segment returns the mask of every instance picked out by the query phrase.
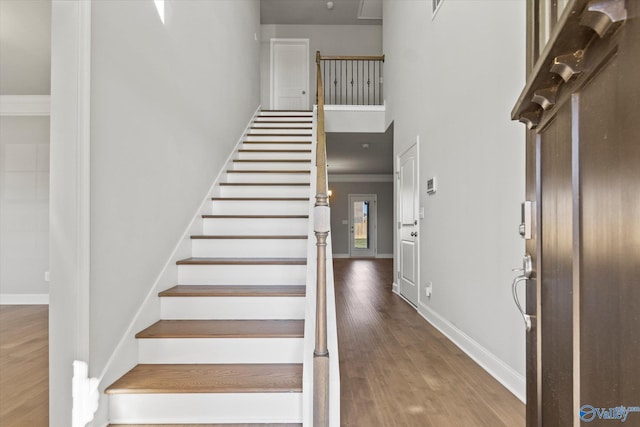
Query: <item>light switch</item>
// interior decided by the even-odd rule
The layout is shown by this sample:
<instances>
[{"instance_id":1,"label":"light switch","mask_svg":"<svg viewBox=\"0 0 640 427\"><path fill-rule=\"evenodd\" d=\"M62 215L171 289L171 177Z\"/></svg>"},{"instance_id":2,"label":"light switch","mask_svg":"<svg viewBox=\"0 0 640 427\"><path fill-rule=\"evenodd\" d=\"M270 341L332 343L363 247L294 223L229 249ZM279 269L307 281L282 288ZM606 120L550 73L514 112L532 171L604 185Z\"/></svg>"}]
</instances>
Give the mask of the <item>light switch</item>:
<instances>
[{"instance_id":1,"label":"light switch","mask_svg":"<svg viewBox=\"0 0 640 427\"><path fill-rule=\"evenodd\" d=\"M424 207L420 207L419 210L419 215L420 219L424 219L425 217L425 211Z\"/></svg>"},{"instance_id":2,"label":"light switch","mask_svg":"<svg viewBox=\"0 0 640 427\"><path fill-rule=\"evenodd\" d=\"M348 225L349 223L350 222L346 219L344 220L342 220L342 224L344 225Z\"/></svg>"}]
</instances>

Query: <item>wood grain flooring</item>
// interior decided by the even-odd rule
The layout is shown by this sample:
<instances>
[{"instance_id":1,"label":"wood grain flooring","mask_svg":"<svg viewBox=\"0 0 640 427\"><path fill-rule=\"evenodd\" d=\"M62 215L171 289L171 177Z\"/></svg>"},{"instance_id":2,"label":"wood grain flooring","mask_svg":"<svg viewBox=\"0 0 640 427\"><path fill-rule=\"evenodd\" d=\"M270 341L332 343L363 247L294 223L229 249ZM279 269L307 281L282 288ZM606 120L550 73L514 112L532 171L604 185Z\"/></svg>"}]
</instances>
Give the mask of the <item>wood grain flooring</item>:
<instances>
[{"instance_id":1,"label":"wood grain flooring","mask_svg":"<svg viewBox=\"0 0 640 427\"><path fill-rule=\"evenodd\" d=\"M336 259L334 263L336 286L342 392L341 402L343 426L381 427L385 426L430 427L520 427L524 426L524 405L447 339L417 314L415 310L390 291L393 278L391 260L356 260ZM48 306L0 306L0 426L34 427L48 426L48 337ZM220 427L214 424L187 427ZM287 427L287 425L271 425L271 427Z\"/></svg>"},{"instance_id":2,"label":"wood grain flooring","mask_svg":"<svg viewBox=\"0 0 640 427\"><path fill-rule=\"evenodd\" d=\"M341 418L343 426L472 427L521 427L525 425L525 406L498 382L420 316L413 307L392 292L393 273L392 259L364 260L334 259L339 342L341 385Z\"/></svg>"},{"instance_id":3,"label":"wood grain flooring","mask_svg":"<svg viewBox=\"0 0 640 427\"><path fill-rule=\"evenodd\" d=\"M250 424L172 424L170 425L162 424L163 425L155 424L152 425L148 424L141 425L141 424L132 425L128 424L110 424L109 427L302 427L302 424L283 424L279 423L275 424L255 424Z\"/></svg>"},{"instance_id":4,"label":"wood grain flooring","mask_svg":"<svg viewBox=\"0 0 640 427\"><path fill-rule=\"evenodd\" d=\"M104 391L108 394L135 393L275 393L302 392L302 364L146 364L139 364Z\"/></svg>"},{"instance_id":5,"label":"wood grain flooring","mask_svg":"<svg viewBox=\"0 0 640 427\"><path fill-rule=\"evenodd\" d=\"M306 293L306 286L302 285L235 285L231 286L219 285L178 285L169 289L159 293L159 297L188 297L209 296L232 297L303 297Z\"/></svg>"},{"instance_id":6,"label":"wood grain flooring","mask_svg":"<svg viewBox=\"0 0 640 427\"><path fill-rule=\"evenodd\" d=\"M136 334L136 338L144 339L161 338L302 338L304 334L304 320L160 320L142 331Z\"/></svg>"},{"instance_id":7,"label":"wood grain flooring","mask_svg":"<svg viewBox=\"0 0 640 427\"><path fill-rule=\"evenodd\" d=\"M24 306L0 305L0 427L41 427L48 426L49 411L48 398L49 389L48 362L48 305Z\"/></svg>"}]
</instances>

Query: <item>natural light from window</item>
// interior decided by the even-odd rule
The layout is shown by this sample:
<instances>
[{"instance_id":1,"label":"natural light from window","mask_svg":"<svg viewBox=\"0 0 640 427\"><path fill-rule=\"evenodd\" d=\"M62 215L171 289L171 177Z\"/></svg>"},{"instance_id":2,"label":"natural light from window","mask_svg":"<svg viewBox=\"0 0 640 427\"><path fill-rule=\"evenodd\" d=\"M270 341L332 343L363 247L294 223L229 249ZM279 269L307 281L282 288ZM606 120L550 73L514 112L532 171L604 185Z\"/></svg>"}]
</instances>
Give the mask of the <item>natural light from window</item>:
<instances>
[{"instance_id":1,"label":"natural light from window","mask_svg":"<svg viewBox=\"0 0 640 427\"><path fill-rule=\"evenodd\" d=\"M165 0L154 0L155 5L161 21L164 25L165 23Z\"/></svg>"}]
</instances>

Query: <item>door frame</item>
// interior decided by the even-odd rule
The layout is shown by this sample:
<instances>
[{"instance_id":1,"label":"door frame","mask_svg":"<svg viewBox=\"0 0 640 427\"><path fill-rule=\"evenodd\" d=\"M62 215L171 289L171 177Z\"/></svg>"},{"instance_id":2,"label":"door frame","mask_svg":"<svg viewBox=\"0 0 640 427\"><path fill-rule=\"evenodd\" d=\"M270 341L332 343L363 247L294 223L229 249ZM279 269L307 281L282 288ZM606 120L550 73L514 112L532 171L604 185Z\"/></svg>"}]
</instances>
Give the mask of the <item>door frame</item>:
<instances>
[{"instance_id":1,"label":"door frame","mask_svg":"<svg viewBox=\"0 0 640 427\"><path fill-rule=\"evenodd\" d=\"M305 38L272 38L270 41L270 109L276 109L275 84L275 47L278 45L297 44L301 44L305 46L306 53L305 57L308 59L304 62L305 73L307 77L305 80L305 87L307 108L309 104L310 70L310 48L309 46L310 40Z\"/></svg>"},{"instance_id":2,"label":"door frame","mask_svg":"<svg viewBox=\"0 0 640 427\"><path fill-rule=\"evenodd\" d=\"M401 234L402 227L401 212L401 199L402 195L401 188L400 172L401 158L415 147L416 155L416 166L415 191L414 195L416 203L416 218L419 218L420 184L420 171L419 164L420 154L419 143L420 139L418 134L415 141L402 151L396 155L395 173L396 177L395 192L397 194L396 203L396 237L395 241L396 253L396 263L395 280L397 280L397 294L407 301L409 304L414 305L401 292L401 265L402 267L401 243L402 239ZM415 241L416 247L416 282L418 289L418 294L415 309L421 304L420 281L420 228L420 220L415 226L418 236Z\"/></svg>"},{"instance_id":3,"label":"door frame","mask_svg":"<svg viewBox=\"0 0 640 427\"><path fill-rule=\"evenodd\" d=\"M533 275L526 285L526 312L533 317L532 329L526 334L527 426L534 427L555 423L563 416L563 425L577 427L590 420L582 420L582 406L614 405L638 399L637 388L631 388L628 373L637 367L637 342L621 344L625 334L616 335L602 348L619 350L591 352L592 343L609 337L608 331L617 330L618 322L629 321L630 303L637 294L626 293L626 299L600 301L600 296L617 295L623 283L633 282L606 274L606 282L600 279L604 265L616 265L614 272L629 271L627 256L633 253L622 233L595 243L591 230L605 230L595 222L623 224L624 209L606 205L616 219L600 215L594 207L611 195L611 200L622 200L615 190L627 190L627 194L637 195L632 186L637 184L637 176L626 174L636 157L613 156L628 162L611 162L606 152L631 145L629 135L638 134L629 125L633 120L626 119L627 129L625 135L614 135L603 145L594 149L593 142L604 140L583 124L594 117L594 104L603 111L610 111L611 102L620 102L610 89L611 98L594 95L593 88L608 80L612 87L616 79L625 92L638 91L638 86L627 84L631 81L630 63L638 56L637 43L640 31L637 20L627 18L639 16L640 6L636 1L605 2L606 10L589 10L588 0L567 2L568 11L555 10L555 16L561 16L551 39L541 41L538 32L540 25L540 1L530 1L527 5L527 86L523 89L511 117L527 124L526 145L526 199L535 203L532 213L534 233L526 242L526 252L532 255ZM545 159L544 144L553 144L554 138L561 141L570 153L571 180L564 176L565 192L572 197L570 208L564 208L564 215L571 218L571 227L565 234L562 256L550 257L543 246L545 238L543 232L558 216L552 202L545 225L543 176ZM560 96L548 107L541 98L528 104L534 92L539 94L547 85L542 82L552 63L562 63L566 46L562 43L568 38L582 49L584 70L555 89ZM567 290L562 311L571 314L571 330L560 337L552 323L557 320L548 304L549 288L557 289L560 279ZM598 19L573 20L568 17L583 17L593 13L605 16L615 6L621 6L607 31L597 25ZM618 127L624 119L603 114L602 129ZM563 277L557 272L556 259L570 256L570 266ZM555 370L563 370L565 388L549 383L548 378L559 378ZM555 137L552 126L561 121L565 133ZM562 408L547 412L548 402L563 402ZM611 390L627 390L628 395L621 399ZM552 352L545 355L543 339L551 344ZM562 352L566 362L559 368L555 365ZM594 169L594 163L607 166L608 171ZM593 262L594 247L598 247L597 264ZM597 193L607 195L594 202ZM616 69L617 77L606 76ZM590 247L585 247L585 234L589 240ZM606 191L594 191L600 184ZM625 369L620 369L622 359L626 361ZM633 237L634 229L624 231ZM588 25L594 32L583 32ZM593 375L601 370L608 375ZM603 378L615 378L608 384Z\"/></svg>"},{"instance_id":4,"label":"door frame","mask_svg":"<svg viewBox=\"0 0 640 427\"><path fill-rule=\"evenodd\" d=\"M348 204L349 224L348 228L349 254L349 258L357 258L361 257L370 258L375 258L377 254L377 194L348 194ZM351 232L351 228L354 226L353 221L353 202L359 200L357 199L373 201L370 205L368 214L369 224L370 248L367 253L358 253L354 245L355 232Z\"/></svg>"}]
</instances>

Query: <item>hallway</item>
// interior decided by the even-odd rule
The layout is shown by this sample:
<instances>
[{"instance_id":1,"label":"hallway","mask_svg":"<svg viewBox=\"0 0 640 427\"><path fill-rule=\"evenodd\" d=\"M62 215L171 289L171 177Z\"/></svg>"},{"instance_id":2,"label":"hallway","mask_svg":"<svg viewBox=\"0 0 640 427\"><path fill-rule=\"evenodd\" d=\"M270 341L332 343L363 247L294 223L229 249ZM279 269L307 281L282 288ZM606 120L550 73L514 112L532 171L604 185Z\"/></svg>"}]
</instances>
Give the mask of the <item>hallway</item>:
<instances>
[{"instance_id":1,"label":"hallway","mask_svg":"<svg viewBox=\"0 0 640 427\"><path fill-rule=\"evenodd\" d=\"M419 315L410 305L392 292L393 264L392 259L362 260L334 259L334 265L340 360L342 426L361 426L472 427L476 426L497 427L517 427L525 425L525 406L514 396Z\"/></svg>"}]
</instances>

